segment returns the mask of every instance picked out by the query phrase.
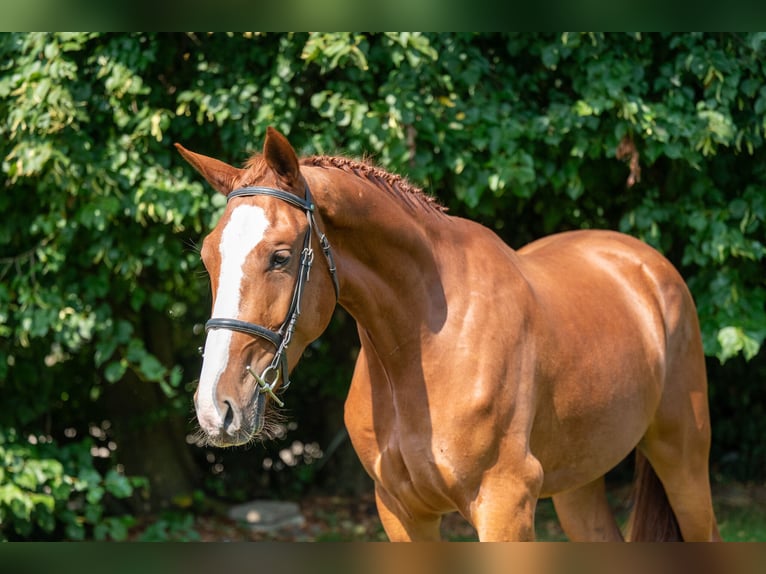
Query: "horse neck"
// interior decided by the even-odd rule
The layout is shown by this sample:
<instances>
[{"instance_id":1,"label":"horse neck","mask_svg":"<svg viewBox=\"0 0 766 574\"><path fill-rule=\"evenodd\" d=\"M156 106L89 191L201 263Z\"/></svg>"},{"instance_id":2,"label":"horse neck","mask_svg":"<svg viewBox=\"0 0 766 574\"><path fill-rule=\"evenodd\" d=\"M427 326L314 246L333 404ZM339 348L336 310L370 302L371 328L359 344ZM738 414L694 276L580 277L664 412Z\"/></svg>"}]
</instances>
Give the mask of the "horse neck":
<instances>
[{"instance_id":1,"label":"horse neck","mask_svg":"<svg viewBox=\"0 0 766 574\"><path fill-rule=\"evenodd\" d=\"M434 255L434 235L432 226L443 225L447 218L419 202L418 198L400 197L365 178L332 168L329 180L319 184L314 192L323 225L336 257L341 285L339 303L352 315L374 344L379 355L386 355L407 347L407 343L419 337L424 329L437 330L442 322L446 307L441 286L439 265Z\"/></svg>"}]
</instances>

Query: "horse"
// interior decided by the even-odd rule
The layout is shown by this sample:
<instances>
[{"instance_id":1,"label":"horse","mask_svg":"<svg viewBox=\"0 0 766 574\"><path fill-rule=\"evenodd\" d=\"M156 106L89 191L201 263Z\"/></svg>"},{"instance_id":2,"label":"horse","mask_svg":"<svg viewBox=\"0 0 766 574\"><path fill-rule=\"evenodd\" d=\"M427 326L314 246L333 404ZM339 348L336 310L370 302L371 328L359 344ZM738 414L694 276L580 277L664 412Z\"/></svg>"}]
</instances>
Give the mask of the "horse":
<instances>
[{"instance_id":1,"label":"horse","mask_svg":"<svg viewBox=\"0 0 766 574\"><path fill-rule=\"evenodd\" d=\"M286 137L269 127L262 148L241 169L175 144L181 155L228 201L224 213L202 244L201 257L211 279L213 304L194 404L199 425L210 444L223 447L247 443L268 432L267 414L281 405L290 375L305 348L325 331L337 303L355 319L361 346L345 403L344 422L362 465L373 480L377 511L390 541L439 540L442 515L457 511L474 527L480 541L533 541L536 501L550 497L565 534L571 541L624 539L607 501L604 475L635 450L636 494L628 527L630 540L720 540L710 489L708 462L711 436L705 362L695 304L680 274L663 255L634 237L608 230L578 230L547 236L515 251L485 226L448 214L438 202L408 181L370 163L339 157L298 155Z\"/></svg>"}]
</instances>

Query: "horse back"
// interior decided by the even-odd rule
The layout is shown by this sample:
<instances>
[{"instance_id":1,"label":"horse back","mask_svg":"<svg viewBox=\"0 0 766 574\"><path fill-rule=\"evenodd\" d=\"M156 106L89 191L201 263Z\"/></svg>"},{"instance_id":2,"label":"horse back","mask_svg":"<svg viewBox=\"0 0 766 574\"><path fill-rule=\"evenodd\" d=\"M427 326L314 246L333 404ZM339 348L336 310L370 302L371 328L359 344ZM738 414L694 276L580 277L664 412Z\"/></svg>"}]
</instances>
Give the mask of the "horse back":
<instances>
[{"instance_id":1,"label":"horse back","mask_svg":"<svg viewBox=\"0 0 766 574\"><path fill-rule=\"evenodd\" d=\"M694 304L685 282L673 265L653 247L629 235L605 230L579 230L552 235L528 244L517 252L524 264L522 268L527 279L540 296L550 298L545 303L552 304L551 298L572 304L574 299L586 307L593 307L587 311L594 318L599 315L597 309L601 308L606 313L620 301L628 303L634 313L643 313L645 319L653 312L662 316L663 330L667 335L687 326L698 332L698 324ZM616 321L619 317L605 317Z\"/></svg>"}]
</instances>

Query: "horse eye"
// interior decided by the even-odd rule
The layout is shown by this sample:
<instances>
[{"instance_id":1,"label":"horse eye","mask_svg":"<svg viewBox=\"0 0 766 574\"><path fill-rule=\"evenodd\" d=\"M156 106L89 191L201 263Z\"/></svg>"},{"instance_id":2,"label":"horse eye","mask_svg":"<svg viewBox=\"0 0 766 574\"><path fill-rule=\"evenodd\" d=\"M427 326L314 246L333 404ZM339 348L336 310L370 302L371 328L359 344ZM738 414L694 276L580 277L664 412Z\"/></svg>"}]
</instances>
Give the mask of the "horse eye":
<instances>
[{"instance_id":1,"label":"horse eye","mask_svg":"<svg viewBox=\"0 0 766 574\"><path fill-rule=\"evenodd\" d=\"M270 264L270 268L273 269L281 268L287 265L290 260L290 251L286 250L280 250L272 253Z\"/></svg>"}]
</instances>

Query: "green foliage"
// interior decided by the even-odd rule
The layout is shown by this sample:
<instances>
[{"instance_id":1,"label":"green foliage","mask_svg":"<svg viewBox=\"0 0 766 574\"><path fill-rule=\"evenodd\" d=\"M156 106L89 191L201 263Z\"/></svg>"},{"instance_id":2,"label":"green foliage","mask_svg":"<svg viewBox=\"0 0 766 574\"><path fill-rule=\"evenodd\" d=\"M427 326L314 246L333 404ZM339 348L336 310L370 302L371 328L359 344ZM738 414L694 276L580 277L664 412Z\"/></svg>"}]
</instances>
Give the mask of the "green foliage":
<instances>
[{"instance_id":1,"label":"green foliage","mask_svg":"<svg viewBox=\"0 0 766 574\"><path fill-rule=\"evenodd\" d=\"M144 38L120 37L103 38L88 34L32 34L3 36L3 52L10 56L0 79L2 152L6 191L0 202L7 221L0 233L0 264L3 343L0 364L0 381L23 395L32 372L45 381L55 365L86 354L92 359L90 367L99 373L87 387L66 390L71 397L84 394L92 400L100 394L100 385L120 379L129 368L143 380L159 383L171 396L182 382L179 368L162 364L146 344L142 322L152 313L179 318L201 295L182 295L196 267L196 254L179 241L189 226L196 237L203 232L203 215L210 210L210 196L196 185L197 194L180 185L168 165L167 153L156 158L149 152L169 123L169 112L150 103L151 90L141 75L156 57L153 44ZM22 369L10 368L33 357L46 364ZM13 417L26 414L25 404L14 404Z\"/></svg>"},{"instance_id":2,"label":"green foliage","mask_svg":"<svg viewBox=\"0 0 766 574\"><path fill-rule=\"evenodd\" d=\"M18 428L36 434L44 421L103 415L99 399L110 385L133 378L162 387L170 411L187 413L199 362L193 351L201 342L200 325L209 314L209 290L194 246L214 224L225 202L177 157L172 142L238 164L260 146L267 125L286 133L300 152L366 156L392 171L404 174L441 199L454 214L478 219L515 247L546 234L573 228L608 227L631 233L662 249L681 270L698 304L706 353L719 361L759 355L766 335L766 287L764 273L766 82L764 34L500 34L336 33L152 34L0 34L0 212L0 355L1 429ZM344 327L335 327L311 349L314 365L295 374L309 383L290 389L298 414L322 411L313 400L335 405L344 392L356 342ZM334 436L326 421L315 420L314 434ZM758 383L748 378L737 383L746 388Z\"/></svg>"},{"instance_id":3,"label":"green foliage","mask_svg":"<svg viewBox=\"0 0 766 574\"><path fill-rule=\"evenodd\" d=\"M193 514L187 512L175 511L166 511L156 521L151 524L143 531L138 539L141 542L192 542L201 540L199 532L195 528L195 518Z\"/></svg>"},{"instance_id":4,"label":"green foliage","mask_svg":"<svg viewBox=\"0 0 766 574\"><path fill-rule=\"evenodd\" d=\"M133 495L135 489L147 486L145 480L125 476L112 468L103 473L95 468L91 454L92 442L88 440L61 446L43 437L22 438L12 429L0 429L0 540L33 538L44 539L52 537L79 540L89 537L96 540L124 540L134 519L129 515L109 516L105 515L105 503L110 499L124 499Z\"/></svg>"}]
</instances>

